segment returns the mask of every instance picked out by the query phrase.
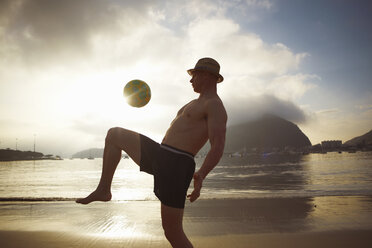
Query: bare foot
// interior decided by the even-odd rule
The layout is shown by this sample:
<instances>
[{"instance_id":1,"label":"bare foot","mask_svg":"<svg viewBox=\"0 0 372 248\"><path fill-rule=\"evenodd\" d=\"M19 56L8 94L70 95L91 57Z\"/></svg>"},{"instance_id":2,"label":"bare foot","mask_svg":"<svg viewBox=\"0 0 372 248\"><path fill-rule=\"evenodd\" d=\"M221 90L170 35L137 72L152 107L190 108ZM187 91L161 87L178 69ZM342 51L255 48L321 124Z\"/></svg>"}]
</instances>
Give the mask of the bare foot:
<instances>
[{"instance_id":1,"label":"bare foot","mask_svg":"<svg viewBox=\"0 0 372 248\"><path fill-rule=\"evenodd\" d=\"M76 203L84 204L88 204L94 201L102 201L107 202L105 201L110 201L112 196L110 192L106 193L107 192L102 192L95 190L89 195L85 198L80 198L76 200Z\"/></svg>"}]
</instances>

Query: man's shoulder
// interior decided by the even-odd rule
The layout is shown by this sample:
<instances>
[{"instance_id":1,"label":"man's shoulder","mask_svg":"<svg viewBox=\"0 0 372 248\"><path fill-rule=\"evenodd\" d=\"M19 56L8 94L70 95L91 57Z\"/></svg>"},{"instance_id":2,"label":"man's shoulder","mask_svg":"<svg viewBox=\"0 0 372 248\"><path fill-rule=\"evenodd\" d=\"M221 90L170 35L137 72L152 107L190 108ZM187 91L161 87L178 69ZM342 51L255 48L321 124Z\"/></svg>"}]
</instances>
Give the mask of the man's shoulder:
<instances>
[{"instance_id":1,"label":"man's shoulder","mask_svg":"<svg viewBox=\"0 0 372 248\"><path fill-rule=\"evenodd\" d=\"M221 99L217 96L206 100L205 104L207 112L214 112L214 113L218 112L219 114L220 115L227 119L227 114L223 103Z\"/></svg>"},{"instance_id":2,"label":"man's shoulder","mask_svg":"<svg viewBox=\"0 0 372 248\"><path fill-rule=\"evenodd\" d=\"M206 99L205 104L206 107L209 108L223 108L224 110L224 105L222 101L218 95L217 96L210 98Z\"/></svg>"},{"instance_id":3,"label":"man's shoulder","mask_svg":"<svg viewBox=\"0 0 372 248\"><path fill-rule=\"evenodd\" d=\"M217 95L215 95L215 96L207 98L205 101L205 104L208 105L223 105L223 103L219 96Z\"/></svg>"}]
</instances>

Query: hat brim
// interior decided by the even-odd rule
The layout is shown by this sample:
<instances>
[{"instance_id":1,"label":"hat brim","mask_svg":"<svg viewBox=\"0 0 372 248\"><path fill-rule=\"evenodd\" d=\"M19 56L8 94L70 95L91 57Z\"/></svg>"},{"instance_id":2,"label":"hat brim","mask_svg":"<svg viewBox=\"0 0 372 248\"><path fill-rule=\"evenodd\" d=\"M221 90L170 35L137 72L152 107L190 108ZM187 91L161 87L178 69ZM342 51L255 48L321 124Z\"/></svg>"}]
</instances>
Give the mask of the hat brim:
<instances>
[{"instance_id":1,"label":"hat brim","mask_svg":"<svg viewBox=\"0 0 372 248\"><path fill-rule=\"evenodd\" d=\"M215 73L207 70L194 69L191 69L187 70L187 71L190 76L193 76L193 72L196 71L205 71L210 73L216 76L217 76L218 80L217 78L217 83L221 83L224 79L222 75L218 74Z\"/></svg>"}]
</instances>

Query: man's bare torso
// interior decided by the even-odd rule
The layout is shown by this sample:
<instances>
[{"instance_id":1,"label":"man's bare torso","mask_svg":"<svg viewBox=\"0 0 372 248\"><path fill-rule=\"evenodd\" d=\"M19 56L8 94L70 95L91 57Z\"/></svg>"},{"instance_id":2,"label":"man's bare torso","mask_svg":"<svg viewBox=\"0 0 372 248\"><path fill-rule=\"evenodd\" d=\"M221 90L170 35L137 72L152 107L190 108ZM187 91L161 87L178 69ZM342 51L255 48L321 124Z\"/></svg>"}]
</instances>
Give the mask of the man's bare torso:
<instances>
[{"instance_id":1,"label":"man's bare torso","mask_svg":"<svg viewBox=\"0 0 372 248\"><path fill-rule=\"evenodd\" d=\"M166 133L162 143L169 145L174 147L191 153L195 155L203 146L208 139L208 131L207 114L206 105L207 101L214 100L218 99L218 102L222 103L217 96L213 98L201 98L193 100L187 104L179 110L176 117L172 122L169 128Z\"/></svg>"}]
</instances>

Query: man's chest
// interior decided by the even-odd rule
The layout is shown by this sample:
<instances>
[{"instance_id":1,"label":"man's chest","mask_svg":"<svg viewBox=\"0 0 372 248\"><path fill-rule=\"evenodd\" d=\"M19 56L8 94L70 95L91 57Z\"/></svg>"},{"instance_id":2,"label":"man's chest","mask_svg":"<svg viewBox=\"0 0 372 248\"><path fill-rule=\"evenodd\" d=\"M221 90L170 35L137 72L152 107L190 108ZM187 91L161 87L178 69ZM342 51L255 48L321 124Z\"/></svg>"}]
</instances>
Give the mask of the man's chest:
<instances>
[{"instance_id":1,"label":"man's chest","mask_svg":"<svg viewBox=\"0 0 372 248\"><path fill-rule=\"evenodd\" d=\"M193 100L195 101L190 102L184 109L182 114L184 118L185 118L191 121L196 121L205 120L207 119L207 115L203 103L197 100Z\"/></svg>"}]
</instances>

